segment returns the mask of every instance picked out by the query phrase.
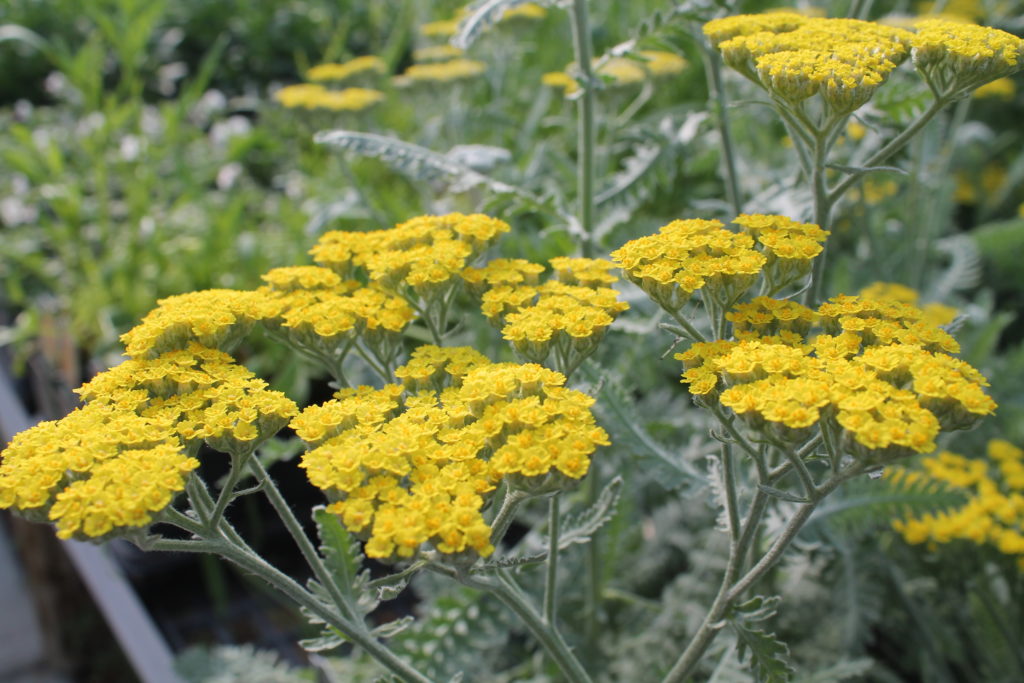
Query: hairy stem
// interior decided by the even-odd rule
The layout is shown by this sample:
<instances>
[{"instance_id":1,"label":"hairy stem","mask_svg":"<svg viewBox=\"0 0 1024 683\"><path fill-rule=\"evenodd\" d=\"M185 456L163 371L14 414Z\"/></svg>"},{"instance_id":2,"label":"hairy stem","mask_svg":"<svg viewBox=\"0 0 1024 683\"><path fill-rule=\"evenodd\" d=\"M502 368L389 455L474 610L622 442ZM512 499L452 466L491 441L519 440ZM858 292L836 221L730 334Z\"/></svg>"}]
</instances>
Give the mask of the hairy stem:
<instances>
[{"instance_id":1,"label":"hairy stem","mask_svg":"<svg viewBox=\"0 0 1024 683\"><path fill-rule=\"evenodd\" d=\"M573 0L572 8L570 13L575 59L581 74L584 85L578 104L579 125L578 132L577 170L579 201L579 219L584 235L584 242L581 246L583 255L589 257L593 255L595 246L593 242L595 167L594 156L596 144L595 89L597 82L592 65L592 42L590 30L588 0Z\"/></svg>"}]
</instances>

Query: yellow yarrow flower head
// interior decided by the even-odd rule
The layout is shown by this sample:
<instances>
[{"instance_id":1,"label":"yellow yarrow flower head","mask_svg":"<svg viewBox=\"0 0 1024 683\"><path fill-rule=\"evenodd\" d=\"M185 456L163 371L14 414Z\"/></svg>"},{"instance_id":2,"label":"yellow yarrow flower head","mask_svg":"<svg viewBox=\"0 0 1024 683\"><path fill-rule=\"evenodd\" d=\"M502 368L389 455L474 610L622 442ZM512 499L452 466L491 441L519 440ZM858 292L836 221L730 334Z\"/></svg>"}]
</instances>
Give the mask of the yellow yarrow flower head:
<instances>
[{"instance_id":1,"label":"yellow yarrow flower head","mask_svg":"<svg viewBox=\"0 0 1024 683\"><path fill-rule=\"evenodd\" d=\"M547 10L543 7L535 3L525 3L507 10L502 16L501 22L506 22L520 20L535 21L544 19L547 15Z\"/></svg>"},{"instance_id":2,"label":"yellow yarrow flower head","mask_svg":"<svg viewBox=\"0 0 1024 683\"><path fill-rule=\"evenodd\" d=\"M814 18L784 13L743 15L708 22L703 29L714 46L721 51L725 62L782 100L794 106L816 95L834 114L848 114L866 103L889 75L908 56L911 33L905 30L859 20Z\"/></svg>"},{"instance_id":3,"label":"yellow yarrow flower head","mask_svg":"<svg viewBox=\"0 0 1024 683\"><path fill-rule=\"evenodd\" d=\"M794 335L790 338L796 343L802 343L811 328L817 320L817 312L793 301L784 301L761 296L754 299L747 303L739 304L730 312L726 314L726 319L733 324L733 332L737 339L752 339L780 335L785 332Z\"/></svg>"},{"instance_id":4,"label":"yellow yarrow flower head","mask_svg":"<svg viewBox=\"0 0 1024 683\"><path fill-rule=\"evenodd\" d=\"M683 72L688 62L681 56L669 51L653 50L641 50L637 54L645 60L642 65L649 73L653 77L660 78L678 75Z\"/></svg>"},{"instance_id":5,"label":"yellow yarrow flower head","mask_svg":"<svg viewBox=\"0 0 1024 683\"><path fill-rule=\"evenodd\" d=\"M15 436L0 461L0 508L11 508L33 519L54 521L60 538L100 539L154 523L176 495L185 489L185 480L200 463L193 457L202 439L221 451L248 455L262 441L273 435L298 412L297 407L281 393L267 390L265 384L222 352L193 343L184 349L170 351L156 358L131 359L99 375L77 390L86 404L59 421L45 422Z\"/></svg>"},{"instance_id":6,"label":"yellow yarrow flower head","mask_svg":"<svg viewBox=\"0 0 1024 683\"><path fill-rule=\"evenodd\" d=\"M446 386L459 386L464 376L473 369L480 366L490 364L490 360L485 356L471 347L440 347L432 345L424 345L417 348L410 357L408 362L395 370L395 377L401 380L406 390L410 392L415 392L428 389L439 391Z\"/></svg>"},{"instance_id":7,"label":"yellow yarrow flower head","mask_svg":"<svg viewBox=\"0 0 1024 683\"><path fill-rule=\"evenodd\" d=\"M326 63L317 65L309 69L306 73L306 79L313 82L328 81L344 81L359 75L372 74L383 74L388 70L382 58L372 55L358 57L343 63Z\"/></svg>"},{"instance_id":8,"label":"yellow yarrow flower head","mask_svg":"<svg viewBox=\"0 0 1024 683\"><path fill-rule=\"evenodd\" d=\"M608 444L606 433L594 424L591 398L563 387L565 377L536 365L491 364L468 349L421 348L403 371L409 391L398 385L341 391L335 400L308 408L291 423L299 436L311 446L300 463L314 485L323 490L333 502L328 509L339 515L344 526L367 540L366 555L384 560L414 556L425 543L441 552L472 561L493 552L489 529L480 513L501 477L515 485L550 490L572 484L587 472L590 457L598 445ZM422 390L423 380L440 367L457 382L443 388Z\"/></svg>"},{"instance_id":9,"label":"yellow yarrow flower head","mask_svg":"<svg viewBox=\"0 0 1024 683\"><path fill-rule=\"evenodd\" d=\"M268 329L283 333L292 344L327 358L334 358L339 349L346 349L358 337L389 357L394 346L399 343L400 334L415 316L414 311L404 299L375 285L365 286L354 280L342 280L337 273L327 268L312 266L276 268L261 277L270 285L260 290L266 297L269 312L263 322Z\"/></svg>"},{"instance_id":10,"label":"yellow yarrow flower head","mask_svg":"<svg viewBox=\"0 0 1024 683\"><path fill-rule=\"evenodd\" d=\"M916 32L911 41L914 65L939 92L952 94L968 92L989 82L1012 74L1024 65L1024 40L1013 35L996 29L936 18L926 18L915 23Z\"/></svg>"},{"instance_id":11,"label":"yellow yarrow flower head","mask_svg":"<svg viewBox=\"0 0 1024 683\"><path fill-rule=\"evenodd\" d=\"M386 96L383 92L374 89L353 87L337 90L329 90L318 84L299 84L282 88L275 93L274 98L287 108L324 109L335 111L362 111L384 100Z\"/></svg>"},{"instance_id":12,"label":"yellow yarrow flower head","mask_svg":"<svg viewBox=\"0 0 1024 683\"><path fill-rule=\"evenodd\" d=\"M829 422L844 452L872 463L933 451L938 432L969 427L995 410L995 404L983 389L988 384L983 375L966 363L947 354L957 346L946 334L919 321L921 311L895 302L866 302L855 297L837 297L821 307L817 313L798 304L759 297L728 312L737 340L695 344L675 357L685 365L682 380L699 403L728 407L753 429L784 442L804 441L811 436L808 430ZM814 322L822 325L827 333L811 336Z\"/></svg>"},{"instance_id":13,"label":"yellow yarrow flower head","mask_svg":"<svg viewBox=\"0 0 1024 683\"><path fill-rule=\"evenodd\" d=\"M473 78L483 74L486 69L486 64L480 61L461 58L457 58L446 61L418 64L414 64L408 67L402 75L396 79L395 84L399 86L406 86L420 84L452 83Z\"/></svg>"},{"instance_id":14,"label":"yellow yarrow flower head","mask_svg":"<svg viewBox=\"0 0 1024 683\"><path fill-rule=\"evenodd\" d=\"M444 44L427 46L422 48L415 49L412 54L414 63L445 61L464 56L464 50L446 43Z\"/></svg>"},{"instance_id":15,"label":"yellow yarrow flower head","mask_svg":"<svg viewBox=\"0 0 1024 683\"><path fill-rule=\"evenodd\" d=\"M923 311L914 306L891 299L877 299L840 295L829 300L818 308L822 326L826 333L836 335L847 331L858 335L865 346L884 345L896 343L922 346L926 349L956 353L960 350L959 344L949 334L927 319Z\"/></svg>"},{"instance_id":16,"label":"yellow yarrow flower head","mask_svg":"<svg viewBox=\"0 0 1024 683\"><path fill-rule=\"evenodd\" d=\"M461 280L459 276L472 261L480 255L502 234L510 230L510 226L503 221L480 214L453 214L417 217L386 230L359 232L332 231L324 234L310 252L316 262L333 270L346 278L363 276L388 289L404 295L408 288L424 299L434 298Z\"/></svg>"},{"instance_id":17,"label":"yellow yarrow flower head","mask_svg":"<svg viewBox=\"0 0 1024 683\"><path fill-rule=\"evenodd\" d=\"M611 262L601 259L557 257L550 260L555 278L537 286L537 276L544 267L526 261L499 259L491 262L481 269L468 269L463 273L474 292L481 292L481 309L490 322L502 330L503 335L523 357L538 363L543 362L553 350L572 367L594 352L608 327L629 305L618 300L618 293L607 286L618 280L609 271L615 267Z\"/></svg>"},{"instance_id":18,"label":"yellow yarrow flower head","mask_svg":"<svg viewBox=\"0 0 1024 683\"><path fill-rule=\"evenodd\" d=\"M658 234L631 240L610 255L622 269L627 278L639 287L659 305L673 313L679 311L696 291L705 288L719 302L733 302L751 286L766 263L768 259L754 248L754 239L748 234L731 232L720 221L697 219L675 221L661 228Z\"/></svg>"},{"instance_id":19,"label":"yellow yarrow flower head","mask_svg":"<svg viewBox=\"0 0 1024 683\"><path fill-rule=\"evenodd\" d=\"M875 282L861 290L857 295L863 299L876 300L890 300L917 307L920 294L914 289L898 283L882 282ZM956 308L935 302L919 307L923 315L922 319L925 323L939 327L950 324L959 313Z\"/></svg>"},{"instance_id":20,"label":"yellow yarrow flower head","mask_svg":"<svg viewBox=\"0 0 1024 683\"><path fill-rule=\"evenodd\" d=\"M893 486L908 488L912 486L938 485L963 494L965 499L962 505L941 511L894 521L892 526L910 545L928 544L933 550L942 545L966 542L972 547L989 547L1001 554L1015 558L1020 569L1024 569L1024 451L1004 440L993 440L988 443L986 458L969 458L947 451L921 460L919 468L887 468L885 475Z\"/></svg>"},{"instance_id":21,"label":"yellow yarrow flower head","mask_svg":"<svg viewBox=\"0 0 1024 683\"><path fill-rule=\"evenodd\" d=\"M766 257L765 275L771 290L776 290L796 281L809 273L811 266L811 261L823 251L823 244L830 233L811 223L800 223L785 216L757 214L741 214L732 221L756 239Z\"/></svg>"},{"instance_id":22,"label":"yellow yarrow flower head","mask_svg":"<svg viewBox=\"0 0 1024 683\"><path fill-rule=\"evenodd\" d=\"M125 346L127 355L133 358L153 358L166 351L184 348L193 340L206 347L229 350L251 331L253 325L273 310L263 295L257 292L220 289L212 289L168 297L157 302L157 308L147 314L137 326L120 337Z\"/></svg>"},{"instance_id":23,"label":"yellow yarrow flower head","mask_svg":"<svg viewBox=\"0 0 1024 683\"><path fill-rule=\"evenodd\" d=\"M462 271L461 276L472 294L479 296L489 289L500 287L509 287L532 286L538 284L540 275L545 269L543 265L531 262L524 259L506 259L500 258L491 260L484 266L479 268L468 267Z\"/></svg>"}]
</instances>

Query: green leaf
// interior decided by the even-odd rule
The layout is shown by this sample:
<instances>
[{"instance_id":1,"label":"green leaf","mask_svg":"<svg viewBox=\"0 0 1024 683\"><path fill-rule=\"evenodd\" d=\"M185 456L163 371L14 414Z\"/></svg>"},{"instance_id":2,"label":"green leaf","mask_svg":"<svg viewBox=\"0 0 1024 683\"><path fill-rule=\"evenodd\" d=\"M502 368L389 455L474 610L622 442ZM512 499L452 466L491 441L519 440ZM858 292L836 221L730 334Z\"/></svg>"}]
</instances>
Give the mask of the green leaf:
<instances>
[{"instance_id":1,"label":"green leaf","mask_svg":"<svg viewBox=\"0 0 1024 683\"><path fill-rule=\"evenodd\" d=\"M320 549L325 559L327 568L334 576L339 589L348 606L355 612L366 615L380 603L376 593L369 585L369 572L361 567L364 559L359 541L353 537L341 523L337 516L326 511L325 507L319 506L313 509L313 515L321 542Z\"/></svg>"},{"instance_id":2,"label":"green leaf","mask_svg":"<svg viewBox=\"0 0 1024 683\"><path fill-rule=\"evenodd\" d=\"M298 645L308 652L322 652L334 649L348 641L339 633L331 629L326 629L321 636L299 640Z\"/></svg>"},{"instance_id":3,"label":"green leaf","mask_svg":"<svg viewBox=\"0 0 1024 683\"><path fill-rule=\"evenodd\" d=\"M571 218L551 202L512 185L497 180L473 169L448 156L411 143L381 135L339 129L319 132L314 136L314 142L348 151L366 157L377 159L387 164L395 170L416 180L448 182L453 192L463 192L478 186L483 186L496 194L512 196L540 210L544 210L567 221Z\"/></svg>"},{"instance_id":4,"label":"green leaf","mask_svg":"<svg viewBox=\"0 0 1024 683\"><path fill-rule=\"evenodd\" d=\"M406 616L391 621L374 628L371 633L375 637L384 639L392 637L403 631L412 625L415 621L414 617L410 616Z\"/></svg>"},{"instance_id":5,"label":"green leaf","mask_svg":"<svg viewBox=\"0 0 1024 683\"><path fill-rule=\"evenodd\" d=\"M559 549L564 549L574 544L583 544L589 542L592 536L614 516L621 493L623 481L622 476L617 476L605 486L592 506L579 513L568 515L562 522L562 529L559 538Z\"/></svg>"},{"instance_id":6,"label":"green leaf","mask_svg":"<svg viewBox=\"0 0 1024 683\"><path fill-rule=\"evenodd\" d=\"M796 683L831 683L864 676L873 667L873 661L867 657L851 660L843 660L831 666L806 675L802 675L795 679Z\"/></svg>"},{"instance_id":7,"label":"green leaf","mask_svg":"<svg viewBox=\"0 0 1024 683\"><path fill-rule=\"evenodd\" d=\"M767 633L761 629L748 627L743 622L733 622L732 626L738 637L738 655L742 661L749 649L752 669L758 682L763 683L786 683L791 680L794 671L788 662L789 649L786 644L775 638L774 634Z\"/></svg>"},{"instance_id":8,"label":"green leaf","mask_svg":"<svg viewBox=\"0 0 1024 683\"><path fill-rule=\"evenodd\" d=\"M487 573L496 570L514 568L539 564L543 562L547 559L547 553L539 553L530 555L505 557L495 560L491 560L473 565L469 570L473 573Z\"/></svg>"},{"instance_id":9,"label":"green leaf","mask_svg":"<svg viewBox=\"0 0 1024 683\"><path fill-rule=\"evenodd\" d=\"M964 504L966 500L964 492L946 483L926 477L922 477L908 484L905 480L895 485L890 478L873 479L864 477L848 482L841 491L833 494L814 512L808 521L807 529L812 530L814 525L825 524L842 529L850 535L862 535L882 526L888 526L893 520L908 516L917 516Z\"/></svg>"},{"instance_id":10,"label":"green leaf","mask_svg":"<svg viewBox=\"0 0 1024 683\"><path fill-rule=\"evenodd\" d=\"M781 600L781 596L764 596L758 595L744 602L733 606L732 611L745 622L758 622L767 620L776 614Z\"/></svg>"},{"instance_id":11,"label":"green leaf","mask_svg":"<svg viewBox=\"0 0 1024 683\"><path fill-rule=\"evenodd\" d=\"M484 31L500 21L507 11L524 4L532 0L477 0L466 7L468 15L460 22L457 32L450 41L452 45L464 50L469 48L479 37ZM546 1L542 0L536 4L545 5L551 5L556 3L552 0Z\"/></svg>"}]
</instances>

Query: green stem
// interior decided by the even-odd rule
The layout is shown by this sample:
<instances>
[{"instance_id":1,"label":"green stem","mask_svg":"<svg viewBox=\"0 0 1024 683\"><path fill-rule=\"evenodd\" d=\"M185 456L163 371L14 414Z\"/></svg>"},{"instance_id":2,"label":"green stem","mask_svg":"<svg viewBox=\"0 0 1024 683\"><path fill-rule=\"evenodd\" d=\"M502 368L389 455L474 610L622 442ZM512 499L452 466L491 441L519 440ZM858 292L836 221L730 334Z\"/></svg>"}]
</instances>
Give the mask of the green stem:
<instances>
[{"instance_id":1,"label":"green stem","mask_svg":"<svg viewBox=\"0 0 1024 683\"><path fill-rule=\"evenodd\" d=\"M727 111L727 103L721 73L721 63L717 51L709 48L701 39L698 44L704 57L704 62L710 97L714 104L713 108L721 141L722 151L725 169L725 184L727 199L731 206L735 215L741 214L743 204L740 193L730 126Z\"/></svg>"},{"instance_id":2,"label":"green stem","mask_svg":"<svg viewBox=\"0 0 1024 683\"><path fill-rule=\"evenodd\" d=\"M247 461L255 457L252 452L241 454L231 454L231 467L224 485L218 496L215 506L210 516L210 525L215 528L219 523L228 505L233 498L233 493L238 483L244 474Z\"/></svg>"},{"instance_id":3,"label":"green stem","mask_svg":"<svg viewBox=\"0 0 1024 683\"><path fill-rule=\"evenodd\" d=\"M594 162L594 154L596 145L595 98L595 88L597 81L592 64L592 47L589 20L588 0L573 0L572 9L570 13L575 60L579 68L584 86L578 102L579 123L578 128L577 170L579 201L579 217L584 236L582 247L583 256L590 257L594 252L593 236L595 171Z\"/></svg>"},{"instance_id":4,"label":"green stem","mask_svg":"<svg viewBox=\"0 0 1024 683\"><path fill-rule=\"evenodd\" d=\"M726 500L726 508L729 525L729 531L733 543L738 543L741 535L738 507L735 472L735 463L730 445L723 442L720 455L722 466Z\"/></svg>"},{"instance_id":5,"label":"green stem","mask_svg":"<svg viewBox=\"0 0 1024 683\"><path fill-rule=\"evenodd\" d=\"M763 510L763 493L759 490L748 514L747 522L740 537L731 539L729 557L720 588L704 620L677 661L664 679L662 683L679 683L693 672L707 648L720 631L720 623L735 600L755 582L767 573L775 564L804 525L819 502L842 482L863 470L863 466L858 464L839 474L835 475L818 489L817 495L798 509L763 557L738 580L734 581L747 550L746 544L751 542L760 517L760 510L755 516L755 507Z\"/></svg>"},{"instance_id":6,"label":"green stem","mask_svg":"<svg viewBox=\"0 0 1024 683\"><path fill-rule=\"evenodd\" d=\"M665 309L669 314L682 328L690 337L691 341L702 342L706 342L706 338L683 317L679 311L670 311Z\"/></svg>"},{"instance_id":7,"label":"green stem","mask_svg":"<svg viewBox=\"0 0 1024 683\"><path fill-rule=\"evenodd\" d=\"M336 614L292 579L254 553L230 544L224 543L219 552L221 556L233 562L252 574L262 579L284 594L291 600L322 619L364 650L401 679L413 683L430 683L430 679L417 671L374 637L362 623L353 623L343 616Z\"/></svg>"},{"instance_id":8,"label":"green stem","mask_svg":"<svg viewBox=\"0 0 1024 683\"><path fill-rule=\"evenodd\" d=\"M833 203L828 192L826 177L826 167L828 146L824 135L819 134L816 139L813 152L814 156L811 171L814 223L824 230L829 230L831 210ZM803 305L814 308L819 301L822 293L825 268L827 257L827 243L821 252L813 261L811 280L810 285L805 292L803 298Z\"/></svg>"},{"instance_id":9,"label":"green stem","mask_svg":"<svg viewBox=\"0 0 1024 683\"><path fill-rule=\"evenodd\" d=\"M347 618L355 620L355 612L341 592L333 575L329 572L320 556L264 466L258 459L254 458L250 461L257 478L263 485L263 491L286 527L317 579L329 593L337 606Z\"/></svg>"},{"instance_id":10,"label":"green stem","mask_svg":"<svg viewBox=\"0 0 1024 683\"><path fill-rule=\"evenodd\" d=\"M552 624L547 623L529 602L526 596L507 573L498 571L498 582L487 581L467 576L460 579L464 584L492 594L519 616L528 629L558 666L566 680L576 683L591 683L591 679L560 634Z\"/></svg>"},{"instance_id":11,"label":"green stem","mask_svg":"<svg viewBox=\"0 0 1024 683\"><path fill-rule=\"evenodd\" d=\"M497 515L491 524L492 531L491 536L491 544L497 546L506 533L514 518L519 505L530 496L521 490L510 488L506 494L501 507Z\"/></svg>"},{"instance_id":12,"label":"green stem","mask_svg":"<svg viewBox=\"0 0 1024 683\"><path fill-rule=\"evenodd\" d=\"M949 100L945 98L938 98L932 102L931 106L897 136L863 163L862 167L869 168L877 166L885 162L899 150L948 104ZM829 203L837 202L847 190L859 181L865 173L857 173L849 176L828 192Z\"/></svg>"},{"instance_id":13,"label":"green stem","mask_svg":"<svg viewBox=\"0 0 1024 683\"><path fill-rule=\"evenodd\" d=\"M560 525L560 495L554 494L549 501L549 520L548 524L549 546L544 596L544 606L543 617L546 624L555 625L556 613L557 581Z\"/></svg>"}]
</instances>

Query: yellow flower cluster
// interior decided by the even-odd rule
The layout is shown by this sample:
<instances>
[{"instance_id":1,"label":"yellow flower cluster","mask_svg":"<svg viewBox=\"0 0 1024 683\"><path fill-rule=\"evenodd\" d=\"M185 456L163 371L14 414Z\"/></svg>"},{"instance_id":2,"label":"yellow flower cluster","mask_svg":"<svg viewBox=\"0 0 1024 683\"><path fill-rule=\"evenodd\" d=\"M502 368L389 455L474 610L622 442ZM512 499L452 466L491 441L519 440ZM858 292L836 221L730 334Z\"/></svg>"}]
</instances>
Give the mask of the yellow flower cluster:
<instances>
[{"instance_id":1,"label":"yellow flower cluster","mask_svg":"<svg viewBox=\"0 0 1024 683\"><path fill-rule=\"evenodd\" d=\"M478 295L483 294L486 290L503 286L514 287L525 285L532 286L538 283L540 274L544 272L544 266L522 259L506 259L501 258L491 260L483 267L479 268L469 267L463 270L462 277L471 291Z\"/></svg>"},{"instance_id":2,"label":"yellow flower cluster","mask_svg":"<svg viewBox=\"0 0 1024 683\"><path fill-rule=\"evenodd\" d=\"M413 61L416 63L444 61L463 56L464 50L448 44L441 44L439 45L427 46L413 51Z\"/></svg>"},{"instance_id":3,"label":"yellow flower cluster","mask_svg":"<svg viewBox=\"0 0 1024 683\"><path fill-rule=\"evenodd\" d=\"M986 83L1009 75L1019 69L1024 63L1024 40L1001 30L937 18L927 18L915 23L916 32L911 40L914 66L940 91L962 92L974 89Z\"/></svg>"},{"instance_id":4,"label":"yellow flower cluster","mask_svg":"<svg viewBox=\"0 0 1024 683\"><path fill-rule=\"evenodd\" d=\"M462 58L457 58L446 61L416 64L410 65L402 74L394 79L395 86L403 87L419 83L450 83L473 78L482 74L486 69L486 64L480 61Z\"/></svg>"},{"instance_id":5,"label":"yellow flower cluster","mask_svg":"<svg viewBox=\"0 0 1024 683\"><path fill-rule=\"evenodd\" d=\"M368 55L355 58L343 63L326 63L317 65L309 69L306 73L306 79L313 82L326 81L343 81L361 74L382 74L386 72L387 66L381 58L373 55Z\"/></svg>"},{"instance_id":6,"label":"yellow flower cluster","mask_svg":"<svg viewBox=\"0 0 1024 683\"><path fill-rule=\"evenodd\" d=\"M456 282L466 267L503 233L511 229L506 222L480 214L453 213L441 216L423 216L411 219L390 229L360 232L332 231L324 234L310 252L317 263L332 269L344 278L351 278L361 272L367 273L370 280L388 289L401 293L407 286L423 299L430 299Z\"/></svg>"},{"instance_id":7,"label":"yellow flower cluster","mask_svg":"<svg viewBox=\"0 0 1024 683\"><path fill-rule=\"evenodd\" d=\"M291 341L298 346L328 354L361 336L371 344L382 344L397 340L384 338L401 332L414 317L414 311L405 300L375 285L365 286L354 280L343 281L332 269L314 266L275 268L262 277L270 285L260 289L267 301L267 313L263 322L271 329L283 329Z\"/></svg>"},{"instance_id":8,"label":"yellow flower cluster","mask_svg":"<svg viewBox=\"0 0 1024 683\"><path fill-rule=\"evenodd\" d=\"M831 299L819 308L820 320L823 328L827 333L835 335L845 332L852 332L858 335L865 345L889 344L894 343L917 345L930 350L957 353L961 349L955 339L928 319L920 308L891 299L873 299L861 297L840 295Z\"/></svg>"},{"instance_id":9,"label":"yellow flower cluster","mask_svg":"<svg viewBox=\"0 0 1024 683\"><path fill-rule=\"evenodd\" d=\"M894 69L908 56L912 34L906 30L859 20L816 18L787 13L774 13L762 15L743 15L714 20L705 24L704 31L728 64L784 101L794 105L818 94L833 113L848 114L866 103Z\"/></svg>"},{"instance_id":10,"label":"yellow flower cluster","mask_svg":"<svg viewBox=\"0 0 1024 683\"><path fill-rule=\"evenodd\" d=\"M888 300L917 307L920 296L916 290L901 284L885 282L875 282L861 290L857 295L863 299L874 300ZM956 317L958 313L957 308L934 302L919 307L923 314L923 322L939 327L951 323Z\"/></svg>"},{"instance_id":11,"label":"yellow flower cluster","mask_svg":"<svg viewBox=\"0 0 1024 683\"><path fill-rule=\"evenodd\" d=\"M994 401L982 391L988 382L972 367L942 351L955 342L941 331L920 321L920 311L904 304L884 304L899 307L881 311L878 303L851 297L837 297L815 312L795 303L759 297L729 313L737 340L700 343L675 356L684 363L683 382L689 385L689 391L704 402L719 403L742 416L753 426L788 442L807 438L806 428L823 421L830 421L844 451L873 461L886 460L916 452L930 452L940 430L966 428L995 409ZM846 317L869 324L835 329ZM831 334L807 335L816 320ZM892 320L881 317L894 311L903 317ZM881 329L891 323L892 335Z\"/></svg>"},{"instance_id":12,"label":"yellow flower cluster","mask_svg":"<svg viewBox=\"0 0 1024 683\"><path fill-rule=\"evenodd\" d=\"M628 86L643 82L652 78L656 79L678 75L685 69L687 62L683 57L669 51L640 50L636 53L640 59L635 59L624 57L615 57L607 59L602 62L595 61L597 75L613 86ZM571 73L576 70L576 64L572 63L563 71L544 73L541 80L543 85L562 89L565 95L570 95L579 91L579 83Z\"/></svg>"},{"instance_id":13,"label":"yellow flower cluster","mask_svg":"<svg viewBox=\"0 0 1024 683\"><path fill-rule=\"evenodd\" d=\"M316 83L304 83L286 86L275 92L274 97L279 103L288 108L323 109L334 111L362 111L384 100L385 96L383 92L373 89L357 87L351 87L336 91L328 89Z\"/></svg>"},{"instance_id":14,"label":"yellow flower cluster","mask_svg":"<svg viewBox=\"0 0 1024 683\"><path fill-rule=\"evenodd\" d=\"M741 214L734 219L733 223L743 228L745 232L751 234L762 247L767 258L765 273L769 283L775 287L783 286L804 276L809 272L811 261L823 251L823 244L830 233L811 223L800 223L785 216L758 214Z\"/></svg>"},{"instance_id":15,"label":"yellow flower cluster","mask_svg":"<svg viewBox=\"0 0 1024 683\"><path fill-rule=\"evenodd\" d=\"M126 354L133 358L153 358L168 350L184 348L191 340L210 348L229 349L250 331L256 322L265 318L270 310L266 298L257 292L221 289L213 289L172 296L158 301L158 306L144 317L138 326L121 336L121 340L126 346Z\"/></svg>"},{"instance_id":16,"label":"yellow flower cluster","mask_svg":"<svg viewBox=\"0 0 1024 683\"><path fill-rule=\"evenodd\" d=\"M170 351L155 358L131 359L97 376L77 390L86 404L59 421L42 423L16 436L4 453L0 468L0 507L14 507L31 516L56 522L59 537L98 537L127 528L147 526L184 488L187 474L199 465L193 454L201 439L220 451L246 454L281 428L299 411L282 393L266 390L266 384L221 352L192 342L185 349Z\"/></svg>"},{"instance_id":17,"label":"yellow flower cluster","mask_svg":"<svg viewBox=\"0 0 1024 683\"><path fill-rule=\"evenodd\" d=\"M564 376L536 365L491 364L473 350L430 347L418 349L411 363L396 373L406 381L408 390L399 385L343 390L332 401L307 409L291 422L300 438L312 447L301 460L311 482L335 501L328 509L340 516L347 529L367 537L366 555L380 559L411 556L426 542L445 553L473 552L483 557L493 552L489 528L481 513L486 498L503 476L516 486L558 488L585 475L596 446L608 444L607 434L593 422L591 397L563 388ZM445 374L451 385L443 387Z\"/></svg>"},{"instance_id":18,"label":"yellow flower cluster","mask_svg":"<svg viewBox=\"0 0 1024 683\"><path fill-rule=\"evenodd\" d=\"M886 475L894 485L909 486L923 481L937 481L963 491L967 498L966 503L955 509L894 521L893 526L909 544L926 544L934 550L939 544L967 541L977 545L994 547L999 553L1016 558L1018 567L1024 570L1024 451L1007 441L991 440L987 448L987 459L971 459L947 451L921 461L922 469L893 468L886 471Z\"/></svg>"},{"instance_id":19,"label":"yellow flower cluster","mask_svg":"<svg viewBox=\"0 0 1024 683\"><path fill-rule=\"evenodd\" d=\"M609 272L615 265L602 259L556 257L550 261L555 271L555 278L536 286L536 275L543 267L528 262L502 260L470 273L474 281L491 286L482 293L482 311L491 322L502 329L503 335L524 356L536 362L542 362L554 348L560 354L580 358L590 355L614 320L629 305L618 300L618 293L608 286L618 279Z\"/></svg>"},{"instance_id":20,"label":"yellow flower cluster","mask_svg":"<svg viewBox=\"0 0 1024 683\"><path fill-rule=\"evenodd\" d=\"M726 314L726 319L732 323L734 336L739 340L771 338L790 345L800 345L817 319L816 312L794 301L772 299L761 295L747 303L738 304L733 310Z\"/></svg>"},{"instance_id":21,"label":"yellow flower cluster","mask_svg":"<svg viewBox=\"0 0 1024 683\"><path fill-rule=\"evenodd\" d=\"M661 228L659 233L630 241L611 254L612 259L620 265L628 279L642 288L655 302L672 312L680 310L695 291L705 288L719 301L733 301L753 284L768 258L754 248L754 240L751 235L727 230L721 222L713 220L689 219L674 221Z\"/></svg>"}]
</instances>

